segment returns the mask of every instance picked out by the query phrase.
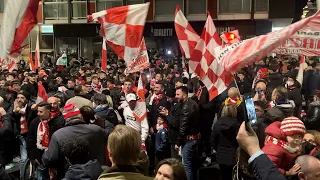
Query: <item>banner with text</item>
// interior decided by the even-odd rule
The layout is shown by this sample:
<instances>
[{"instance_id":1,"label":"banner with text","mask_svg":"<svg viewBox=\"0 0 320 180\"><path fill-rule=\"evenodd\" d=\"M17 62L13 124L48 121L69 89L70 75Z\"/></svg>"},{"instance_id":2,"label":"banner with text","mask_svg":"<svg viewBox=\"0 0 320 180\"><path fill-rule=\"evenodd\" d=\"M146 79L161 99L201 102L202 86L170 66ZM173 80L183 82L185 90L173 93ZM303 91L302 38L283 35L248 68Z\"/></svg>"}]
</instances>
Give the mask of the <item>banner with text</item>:
<instances>
[{"instance_id":1,"label":"banner with text","mask_svg":"<svg viewBox=\"0 0 320 180\"><path fill-rule=\"evenodd\" d=\"M143 38L141 42L141 44L136 56L126 69L125 72L125 74L128 74L138 72L145 69L149 67L149 57L148 55L146 46L144 38Z\"/></svg>"}]
</instances>

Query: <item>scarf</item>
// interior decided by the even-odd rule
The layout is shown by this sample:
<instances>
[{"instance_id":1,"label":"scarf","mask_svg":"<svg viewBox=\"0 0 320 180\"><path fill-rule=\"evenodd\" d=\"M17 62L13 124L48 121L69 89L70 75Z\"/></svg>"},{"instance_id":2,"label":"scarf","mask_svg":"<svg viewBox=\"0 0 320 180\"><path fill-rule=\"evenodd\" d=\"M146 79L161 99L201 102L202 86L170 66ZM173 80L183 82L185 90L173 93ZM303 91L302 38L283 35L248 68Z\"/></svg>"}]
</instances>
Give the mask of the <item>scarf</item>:
<instances>
[{"instance_id":1,"label":"scarf","mask_svg":"<svg viewBox=\"0 0 320 180\"><path fill-rule=\"evenodd\" d=\"M20 120L20 134L24 134L28 132L28 126L26 118L26 110L27 106L26 104L24 108L20 109L19 114L21 115Z\"/></svg>"},{"instance_id":2,"label":"scarf","mask_svg":"<svg viewBox=\"0 0 320 180\"><path fill-rule=\"evenodd\" d=\"M269 143L269 142L278 146L286 150L290 153L296 153L299 149L299 147L293 148L288 144L288 142L283 141L279 139L277 139L271 136L268 136L266 140L265 144Z\"/></svg>"},{"instance_id":3,"label":"scarf","mask_svg":"<svg viewBox=\"0 0 320 180\"><path fill-rule=\"evenodd\" d=\"M164 94L158 94L160 95L155 95L154 100L156 105L158 105L160 100L164 98Z\"/></svg>"},{"instance_id":4,"label":"scarf","mask_svg":"<svg viewBox=\"0 0 320 180\"><path fill-rule=\"evenodd\" d=\"M196 96L198 99L199 101L202 94L202 91L203 87L201 87L203 86L199 87L198 92L197 90Z\"/></svg>"},{"instance_id":5,"label":"scarf","mask_svg":"<svg viewBox=\"0 0 320 180\"><path fill-rule=\"evenodd\" d=\"M50 114L51 119L55 118L56 117L61 113L60 109L55 110L57 111L51 111Z\"/></svg>"},{"instance_id":6,"label":"scarf","mask_svg":"<svg viewBox=\"0 0 320 180\"><path fill-rule=\"evenodd\" d=\"M158 131L164 128L167 128L167 124L165 123L164 123L161 125L157 124L156 127L157 131Z\"/></svg>"},{"instance_id":7,"label":"scarf","mask_svg":"<svg viewBox=\"0 0 320 180\"><path fill-rule=\"evenodd\" d=\"M41 120L38 126L37 133L37 142L36 144L38 149L42 150L46 150L48 148L49 144L49 120Z\"/></svg>"},{"instance_id":8,"label":"scarf","mask_svg":"<svg viewBox=\"0 0 320 180\"><path fill-rule=\"evenodd\" d=\"M237 107L241 104L241 100L238 98L232 98L228 97L225 101L225 105L232 104L237 106Z\"/></svg>"}]
</instances>

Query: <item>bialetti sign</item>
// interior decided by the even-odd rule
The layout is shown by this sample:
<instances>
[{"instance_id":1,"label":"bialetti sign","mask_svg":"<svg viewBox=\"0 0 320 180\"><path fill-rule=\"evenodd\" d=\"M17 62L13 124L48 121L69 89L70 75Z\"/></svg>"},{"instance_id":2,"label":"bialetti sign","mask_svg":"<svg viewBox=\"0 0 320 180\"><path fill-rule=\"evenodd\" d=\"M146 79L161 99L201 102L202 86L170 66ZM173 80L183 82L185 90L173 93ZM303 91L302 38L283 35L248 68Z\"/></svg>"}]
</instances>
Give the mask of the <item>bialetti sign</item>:
<instances>
[{"instance_id":1,"label":"bialetti sign","mask_svg":"<svg viewBox=\"0 0 320 180\"><path fill-rule=\"evenodd\" d=\"M151 26L151 35L155 37L168 37L173 36L173 29L171 28L152 28Z\"/></svg>"}]
</instances>

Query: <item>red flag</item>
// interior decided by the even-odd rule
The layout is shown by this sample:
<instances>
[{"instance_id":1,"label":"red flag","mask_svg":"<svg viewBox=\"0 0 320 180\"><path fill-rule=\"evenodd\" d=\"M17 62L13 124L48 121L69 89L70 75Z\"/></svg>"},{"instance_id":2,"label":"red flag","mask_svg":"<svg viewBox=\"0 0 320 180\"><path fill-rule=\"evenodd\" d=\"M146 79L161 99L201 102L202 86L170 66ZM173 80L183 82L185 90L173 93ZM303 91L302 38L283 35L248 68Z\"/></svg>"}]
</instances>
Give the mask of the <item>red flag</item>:
<instances>
[{"instance_id":1,"label":"red flag","mask_svg":"<svg viewBox=\"0 0 320 180\"><path fill-rule=\"evenodd\" d=\"M199 77L204 84L207 88L209 92L210 100L211 100L224 91L230 84L234 78L232 74L224 70L224 69L218 62L214 56L214 52L213 50L217 47L221 46L221 42L219 36L213 23L213 20L209 14L200 39L197 44L194 51L191 55L191 59L189 61L189 65Z\"/></svg>"},{"instance_id":2,"label":"red flag","mask_svg":"<svg viewBox=\"0 0 320 180\"><path fill-rule=\"evenodd\" d=\"M38 82L38 100L41 101L42 99L42 102L47 102L48 98L45 88L43 86L42 82Z\"/></svg>"},{"instance_id":3,"label":"red flag","mask_svg":"<svg viewBox=\"0 0 320 180\"><path fill-rule=\"evenodd\" d=\"M34 27L37 23L37 14L38 10L39 0L15 0L13 1L11 0L6 2L6 6L3 15L3 21L1 26L0 35L0 58L7 59L10 52L14 52L19 51L19 55L21 51L21 46L23 42L26 38L28 34Z\"/></svg>"},{"instance_id":4,"label":"red flag","mask_svg":"<svg viewBox=\"0 0 320 180\"><path fill-rule=\"evenodd\" d=\"M28 54L29 60L29 66L31 71L36 72L35 63L33 61L32 54L29 50Z\"/></svg>"},{"instance_id":5,"label":"red flag","mask_svg":"<svg viewBox=\"0 0 320 180\"><path fill-rule=\"evenodd\" d=\"M101 67L101 71L106 72L107 72L107 51L105 38L103 38L102 47L102 52Z\"/></svg>"},{"instance_id":6,"label":"red flag","mask_svg":"<svg viewBox=\"0 0 320 180\"><path fill-rule=\"evenodd\" d=\"M88 16L89 21L98 20L101 24L101 29L103 37L105 38L108 44L119 57L125 60L127 66L130 64L139 49L142 37L144 27L150 3L138 4L119 7L113 8L98 12Z\"/></svg>"}]
</instances>

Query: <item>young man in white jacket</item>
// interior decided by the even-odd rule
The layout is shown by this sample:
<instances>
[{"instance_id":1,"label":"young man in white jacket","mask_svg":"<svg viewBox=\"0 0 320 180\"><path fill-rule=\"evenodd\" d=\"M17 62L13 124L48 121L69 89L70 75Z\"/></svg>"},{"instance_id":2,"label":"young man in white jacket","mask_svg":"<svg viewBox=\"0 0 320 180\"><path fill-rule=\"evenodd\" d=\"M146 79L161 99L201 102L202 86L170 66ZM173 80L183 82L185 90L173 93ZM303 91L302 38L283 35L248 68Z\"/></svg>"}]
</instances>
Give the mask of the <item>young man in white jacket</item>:
<instances>
[{"instance_id":1,"label":"young man in white jacket","mask_svg":"<svg viewBox=\"0 0 320 180\"><path fill-rule=\"evenodd\" d=\"M141 121L135 118L134 113L134 112L138 110L137 103L137 97L135 94L131 93L130 93L126 95L126 100L128 104L128 106L124 108L123 114L125 121L126 126L131 127L138 131L139 132L141 136L142 144L144 145L146 139L147 139L149 127L146 115Z\"/></svg>"}]
</instances>

